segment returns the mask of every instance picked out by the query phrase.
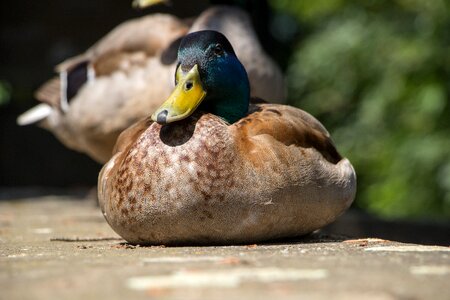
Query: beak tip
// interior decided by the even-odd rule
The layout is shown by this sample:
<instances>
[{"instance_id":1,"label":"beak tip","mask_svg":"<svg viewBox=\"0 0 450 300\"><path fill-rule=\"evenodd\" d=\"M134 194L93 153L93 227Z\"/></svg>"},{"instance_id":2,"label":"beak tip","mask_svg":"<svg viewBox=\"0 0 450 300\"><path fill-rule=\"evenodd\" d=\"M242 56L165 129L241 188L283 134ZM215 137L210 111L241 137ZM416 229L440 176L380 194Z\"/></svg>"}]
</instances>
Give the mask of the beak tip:
<instances>
[{"instance_id":1,"label":"beak tip","mask_svg":"<svg viewBox=\"0 0 450 300\"><path fill-rule=\"evenodd\" d=\"M167 123L167 118L168 112L167 110L163 110L157 114L156 122L163 125Z\"/></svg>"}]
</instances>

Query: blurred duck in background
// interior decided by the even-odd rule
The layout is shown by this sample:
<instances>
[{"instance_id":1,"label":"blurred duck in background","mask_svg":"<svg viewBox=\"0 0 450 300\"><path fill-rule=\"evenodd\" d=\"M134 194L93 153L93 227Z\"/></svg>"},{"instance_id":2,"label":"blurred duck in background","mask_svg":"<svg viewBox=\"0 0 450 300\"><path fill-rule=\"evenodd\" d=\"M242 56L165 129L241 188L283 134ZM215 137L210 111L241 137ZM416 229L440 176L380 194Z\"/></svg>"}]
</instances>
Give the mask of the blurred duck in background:
<instances>
[{"instance_id":1,"label":"blurred duck in background","mask_svg":"<svg viewBox=\"0 0 450 300\"><path fill-rule=\"evenodd\" d=\"M37 124L50 131L67 147L85 153L101 164L111 159L113 148L119 134L133 123L156 110L169 95L174 86L174 71L176 67L176 55L181 38L190 32L202 30L215 30L221 32L228 38L248 73L252 96L283 102L286 97L284 78L279 68L264 51L259 42L247 13L237 7L225 6L212 6L201 13L193 20L183 20L168 14L153 14L125 22L114 29L81 55L69 59L55 67L59 76L50 80L37 90L35 96L41 103L18 117L19 125ZM147 1L134 1L134 4L142 8L165 1Z\"/></svg>"}]
</instances>

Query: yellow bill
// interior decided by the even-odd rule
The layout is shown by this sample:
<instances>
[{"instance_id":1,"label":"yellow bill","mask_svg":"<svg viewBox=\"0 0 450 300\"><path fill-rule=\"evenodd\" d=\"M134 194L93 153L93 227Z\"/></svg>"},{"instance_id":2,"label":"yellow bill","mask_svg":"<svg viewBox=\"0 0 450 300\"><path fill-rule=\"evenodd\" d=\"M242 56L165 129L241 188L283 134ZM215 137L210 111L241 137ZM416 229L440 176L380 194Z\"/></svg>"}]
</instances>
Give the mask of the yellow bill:
<instances>
[{"instance_id":1,"label":"yellow bill","mask_svg":"<svg viewBox=\"0 0 450 300\"><path fill-rule=\"evenodd\" d=\"M202 85L197 64L192 69L187 72L182 71L181 67L178 67L176 74L177 84L175 89L169 97L156 111L152 116L152 120L161 124L165 124L184 119L192 114L200 104L207 94Z\"/></svg>"},{"instance_id":2,"label":"yellow bill","mask_svg":"<svg viewBox=\"0 0 450 300\"><path fill-rule=\"evenodd\" d=\"M147 7L162 3L167 4L168 0L133 0L133 4L132 2L133 7L140 8L142 9Z\"/></svg>"}]
</instances>

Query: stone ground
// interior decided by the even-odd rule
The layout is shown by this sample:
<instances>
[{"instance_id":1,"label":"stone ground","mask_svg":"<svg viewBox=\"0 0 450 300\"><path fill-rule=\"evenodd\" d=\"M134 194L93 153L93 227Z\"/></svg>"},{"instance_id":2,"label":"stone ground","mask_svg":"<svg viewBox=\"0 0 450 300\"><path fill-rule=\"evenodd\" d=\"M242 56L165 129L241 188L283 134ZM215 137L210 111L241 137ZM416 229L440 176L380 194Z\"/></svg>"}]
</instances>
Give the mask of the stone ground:
<instances>
[{"instance_id":1,"label":"stone ground","mask_svg":"<svg viewBox=\"0 0 450 300\"><path fill-rule=\"evenodd\" d=\"M374 238L351 239L319 232L307 237L256 245L193 247L142 247L129 245L119 238L109 227L94 203L71 196L48 196L17 201L8 200L0 201L0 299L259 299L450 299L450 247L446 246L436 246L409 244Z\"/></svg>"}]
</instances>

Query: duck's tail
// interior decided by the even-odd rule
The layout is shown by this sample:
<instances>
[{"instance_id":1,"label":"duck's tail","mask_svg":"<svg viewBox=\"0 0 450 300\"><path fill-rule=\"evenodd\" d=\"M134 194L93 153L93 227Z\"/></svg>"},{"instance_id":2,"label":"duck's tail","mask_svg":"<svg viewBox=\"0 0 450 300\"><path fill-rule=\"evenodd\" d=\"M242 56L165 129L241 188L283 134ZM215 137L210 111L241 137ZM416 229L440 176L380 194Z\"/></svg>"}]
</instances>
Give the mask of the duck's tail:
<instances>
[{"instance_id":1,"label":"duck's tail","mask_svg":"<svg viewBox=\"0 0 450 300\"><path fill-rule=\"evenodd\" d=\"M343 196L346 200L345 204L348 208L355 198L356 194L357 186L357 179L355 170L350 162L347 158L343 158L338 162L336 166L339 171L339 180L341 185L345 187L343 190L345 194Z\"/></svg>"},{"instance_id":2,"label":"duck's tail","mask_svg":"<svg viewBox=\"0 0 450 300\"><path fill-rule=\"evenodd\" d=\"M20 115L18 117L16 121L18 125L23 126L32 124L37 123L47 118L52 112L53 108L49 105L45 103L42 103L32 108Z\"/></svg>"}]
</instances>

